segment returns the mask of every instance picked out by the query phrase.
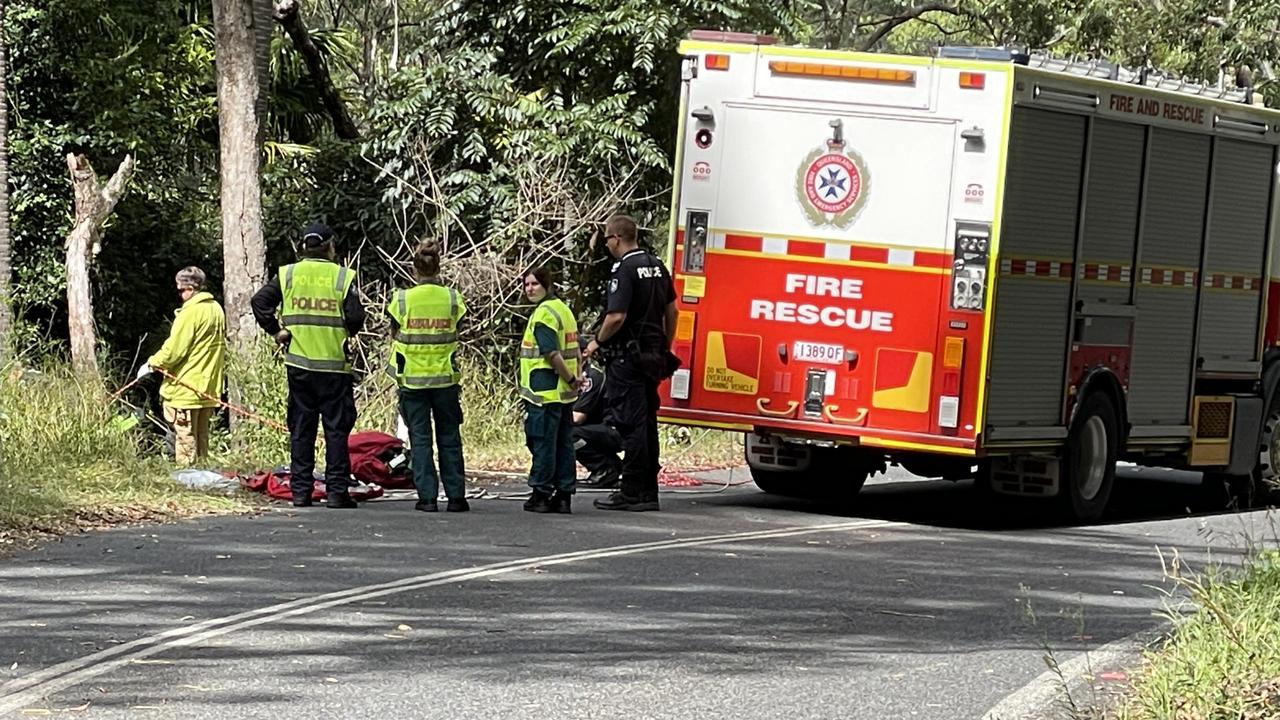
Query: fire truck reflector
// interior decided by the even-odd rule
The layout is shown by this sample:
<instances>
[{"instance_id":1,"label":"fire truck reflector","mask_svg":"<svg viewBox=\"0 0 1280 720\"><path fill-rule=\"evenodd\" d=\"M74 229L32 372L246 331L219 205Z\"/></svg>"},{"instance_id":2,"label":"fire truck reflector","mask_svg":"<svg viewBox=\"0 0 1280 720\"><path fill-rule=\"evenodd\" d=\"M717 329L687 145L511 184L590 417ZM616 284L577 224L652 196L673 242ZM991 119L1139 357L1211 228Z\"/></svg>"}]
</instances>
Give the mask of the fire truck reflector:
<instances>
[{"instance_id":1,"label":"fire truck reflector","mask_svg":"<svg viewBox=\"0 0 1280 720\"><path fill-rule=\"evenodd\" d=\"M758 394L761 353L761 336L727 333L712 330L707 337L707 357L702 386L708 391L750 395Z\"/></svg>"},{"instance_id":2,"label":"fire truck reflector","mask_svg":"<svg viewBox=\"0 0 1280 720\"><path fill-rule=\"evenodd\" d=\"M933 364L933 353L887 348L882 348L876 353L875 388L872 401L874 408L919 413L929 412L930 407L929 393Z\"/></svg>"},{"instance_id":3,"label":"fire truck reflector","mask_svg":"<svg viewBox=\"0 0 1280 720\"><path fill-rule=\"evenodd\" d=\"M678 316L675 338L676 341L688 342L692 340L694 335L695 322L696 314L688 311L679 311Z\"/></svg>"},{"instance_id":4,"label":"fire truck reflector","mask_svg":"<svg viewBox=\"0 0 1280 720\"><path fill-rule=\"evenodd\" d=\"M898 69L789 61L770 61L769 68L774 75L816 77L829 79L909 85L915 85L916 74L911 71Z\"/></svg>"}]
</instances>

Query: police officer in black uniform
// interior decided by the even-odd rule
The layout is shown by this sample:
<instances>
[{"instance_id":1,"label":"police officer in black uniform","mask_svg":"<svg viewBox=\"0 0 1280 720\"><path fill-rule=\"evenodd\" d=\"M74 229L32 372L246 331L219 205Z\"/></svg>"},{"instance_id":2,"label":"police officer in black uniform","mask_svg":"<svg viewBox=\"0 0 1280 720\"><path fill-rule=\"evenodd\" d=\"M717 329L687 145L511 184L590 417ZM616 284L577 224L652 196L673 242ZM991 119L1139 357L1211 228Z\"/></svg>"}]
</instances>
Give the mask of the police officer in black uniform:
<instances>
[{"instance_id":1,"label":"police officer in black uniform","mask_svg":"<svg viewBox=\"0 0 1280 720\"><path fill-rule=\"evenodd\" d=\"M677 319L676 297L670 272L656 256L637 245L637 225L631 217L620 215L608 219L605 228L605 244L616 259L609 282L604 319L596 338L588 345L586 354L589 358L599 352L607 364L606 401L617 429L623 439L624 458L620 490L594 502L595 507L606 510L655 511L659 509L658 495L659 449L657 419L659 405L658 384L675 370L675 365L670 350Z\"/></svg>"},{"instance_id":2,"label":"police officer in black uniform","mask_svg":"<svg viewBox=\"0 0 1280 720\"><path fill-rule=\"evenodd\" d=\"M622 440L612 421L611 413L606 411L604 387L606 376L596 364L584 359L579 398L573 408L573 434L576 460L591 473L587 479L578 483L578 487L613 489L619 486L622 464L618 454L622 448ZM580 347L584 354L589 343L586 335L580 335Z\"/></svg>"}]
</instances>

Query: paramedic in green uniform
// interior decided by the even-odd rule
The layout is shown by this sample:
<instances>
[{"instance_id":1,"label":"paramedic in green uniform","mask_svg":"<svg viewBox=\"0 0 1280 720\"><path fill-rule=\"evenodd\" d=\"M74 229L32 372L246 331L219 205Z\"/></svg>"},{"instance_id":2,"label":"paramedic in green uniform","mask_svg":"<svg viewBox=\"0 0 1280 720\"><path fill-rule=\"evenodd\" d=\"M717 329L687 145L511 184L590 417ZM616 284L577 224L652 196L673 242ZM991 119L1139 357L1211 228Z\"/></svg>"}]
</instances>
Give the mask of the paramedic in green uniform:
<instances>
[{"instance_id":1,"label":"paramedic in green uniform","mask_svg":"<svg viewBox=\"0 0 1280 720\"><path fill-rule=\"evenodd\" d=\"M387 309L392 325L391 357L387 369L398 384L400 414L408 428L413 479L419 498L415 510L436 513L438 488L441 480L448 500L446 510L450 512L469 511L464 484L465 473L461 433L460 375L456 363L459 321L467 309L461 293L440 283L440 253L432 243L422 242L414 252L413 263L416 286L393 293ZM440 465L438 474L433 458L433 420Z\"/></svg>"},{"instance_id":2,"label":"paramedic in green uniform","mask_svg":"<svg viewBox=\"0 0 1280 720\"><path fill-rule=\"evenodd\" d=\"M575 493L576 469L572 431L572 409L579 393L577 323L571 309L555 295L550 272L545 268L536 268L522 276L523 292L536 306L524 332L520 350L519 393L525 404L525 435L533 459L528 481L532 491L524 510L540 513L571 513L571 497Z\"/></svg>"}]
</instances>

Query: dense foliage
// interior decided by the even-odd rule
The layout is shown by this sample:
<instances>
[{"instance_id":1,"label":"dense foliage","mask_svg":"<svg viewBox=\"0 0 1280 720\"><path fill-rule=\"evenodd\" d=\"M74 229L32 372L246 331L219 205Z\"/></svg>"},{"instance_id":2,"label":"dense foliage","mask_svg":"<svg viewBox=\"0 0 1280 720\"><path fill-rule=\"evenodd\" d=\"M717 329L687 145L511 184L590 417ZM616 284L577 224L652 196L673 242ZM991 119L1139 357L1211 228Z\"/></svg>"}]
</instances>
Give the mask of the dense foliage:
<instances>
[{"instance_id":1,"label":"dense foliage","mask_svg":"<svg viewBox=\"0 0 1280 720\"><path fill-rule=\"evenodd\" d=\"M527 262L549 261L563 269L580 309L593 303L601 250L591 242L596 223L621 203L656 229L665 223L679 74L676 43L695 27L774 33L790 43L922 53L941 43L1048 47L1061 54L1104 55L1131 65L1149 64L1209 81L1248 63L1268 93L1280 22L1280 3L1220 0L965 0L915 5L887 0L672 0L516 0L303 0L304 17L362 134L357 142L337 140L296 48L280 31L271 50L272 81L263 184L270 267L290 257L291 233L313 217L329 220L347 241L345 250L373 283L390 281L408 242L428 235L446 240L456 261L451 272L479 280L475 291L495 297L482 326L506 327L515 287L503 274ZM194 263L220 274L214 45L207 0L17 0L8 4L5 38L11 53L9 87L15 302L22 321L21 349L59 352L65 336L62 249L72 206L63 155L84 151L104 175L129 151L140 160L136 181L109 226L95 275L102 350L123 362L155 345L174 303L170 279L177 268Z\"/></svg>"}]
</instances>

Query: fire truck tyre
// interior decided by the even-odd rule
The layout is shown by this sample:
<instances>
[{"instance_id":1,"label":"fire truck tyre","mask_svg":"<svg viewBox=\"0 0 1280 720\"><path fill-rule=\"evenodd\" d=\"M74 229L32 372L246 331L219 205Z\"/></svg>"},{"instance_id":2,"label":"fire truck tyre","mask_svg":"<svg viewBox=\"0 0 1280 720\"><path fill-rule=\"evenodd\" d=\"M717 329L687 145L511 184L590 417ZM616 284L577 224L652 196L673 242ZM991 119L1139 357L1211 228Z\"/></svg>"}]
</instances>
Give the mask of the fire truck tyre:
<instances>
[{"instance_id":1,"label":"fire truck tyre","mask_svg":"<svg viewBox=\"0 0 1280 720\"><path fill-rule=\"evenodd\" d=\"M1110 398L1101 392L1094 392L1085 397L1079 408L1069 435L1062 466L1062 474L1058 499L1061 509L1070 520L1090 523L1100 518L1105 510L1113 488L1119 441L1119 425L1116 411Z\"/></svg>"},{"instance_id":2,"label":"fire truck tyre","mask_svg":"<svg viewBox=\"0 0 1280 720\"><path fill-rule=\"evenodd\" d=\"M1263 481L1255 481L1252 476L1240 476L1206 472L1203 477L1200 489L1200 500L1207 510L1213 511L1246 509L1254 506L1255 502L1262 500L1264 495L1258 492L1263 485Z\"/></svg>"},{"instance_id":3,"label":"fire truck tyre","mask_svg":"<svg viewBox=\"0 0 1280 720\"><path fill-rule=\"evenodd\" d=\"M763 492L789 497L846 501L851 501L859 492L871 471L868 465L855 451L845 448L814 448L809 467L806 471L796 472L776 471L751 468L753 481Z\"/></svg>"},{"instance_id":4,"label":"fire truck tyre","mask_svg":"<svg viewBox=\"0 0 1280 720\"><path fill-rule=\"evenodd\" d=\"M810 497L812 493L812 485L809 481L808 473L774 471L751 468L752 479L759 489L766 493L787 497Z\"/></svg>"},{"instance_id":5,"label":"fire truck tyre","mask_svg":"<svg viewBox=\"0 0 1280 720\"><path fill-rule=\"evenodd\" d=\"M1271 401L1262 431L1259 466L1255 470L1253 477L1254 482L1251 488L1257 505L1274 505L1280 503L1280 390Z\"/></svg>"}]
</instances>

